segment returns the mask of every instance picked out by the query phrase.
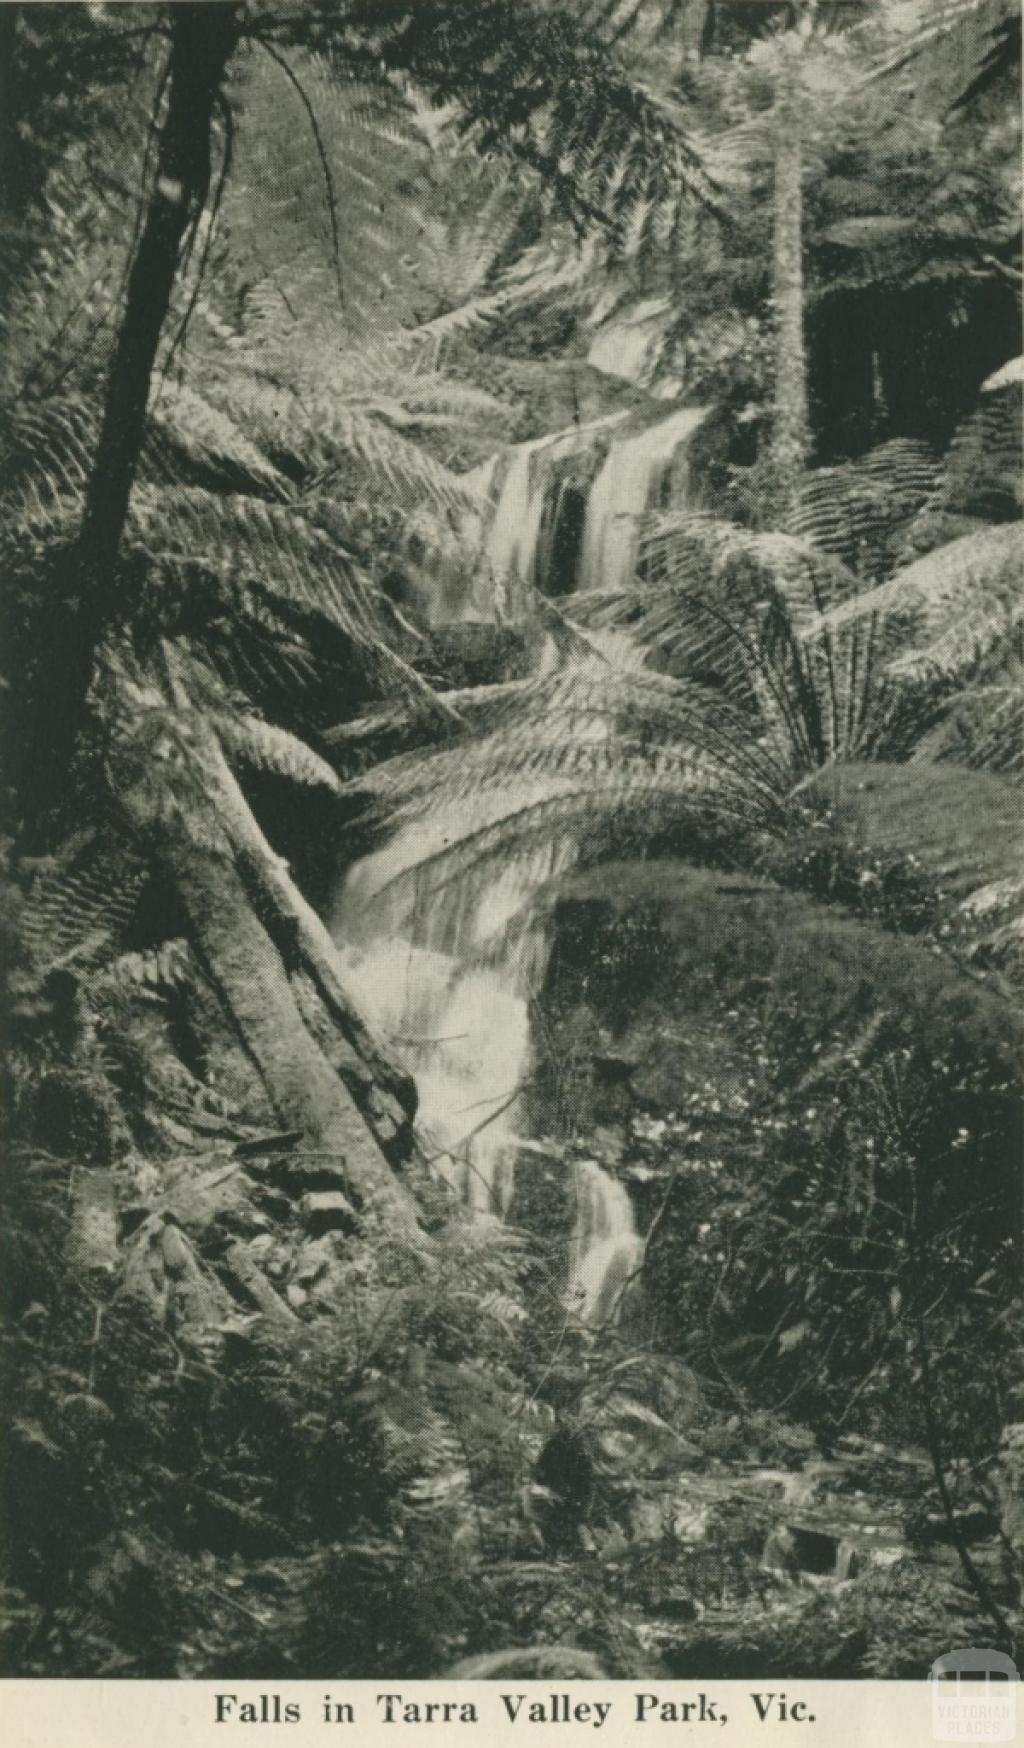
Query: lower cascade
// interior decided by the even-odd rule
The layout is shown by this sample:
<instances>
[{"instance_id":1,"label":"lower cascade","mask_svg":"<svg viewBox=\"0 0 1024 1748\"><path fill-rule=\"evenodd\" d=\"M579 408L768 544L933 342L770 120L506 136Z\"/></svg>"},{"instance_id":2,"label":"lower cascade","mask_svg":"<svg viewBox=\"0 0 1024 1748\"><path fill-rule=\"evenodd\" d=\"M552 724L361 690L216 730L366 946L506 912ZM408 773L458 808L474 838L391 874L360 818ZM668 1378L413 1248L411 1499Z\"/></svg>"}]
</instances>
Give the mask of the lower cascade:
<instances>
[{"instance_id":1,"label":"lower cascade","mask_svg":"<svg viewBox=\"0 0 1024 1748\"><path fill-rule=\"evenodd\" d=\"M535 894L574 860L573 844L538 849L493 874L483 891L458 882L422 891L410 909L391 898L403 878L417 886L418 870L435 851L464 834L468 807L475 827L486 827L488 798L483 792L464 803L457 818L440 811L404 829L348 872L335 906L332 928L361 1008L417 1079L419 1120L432 1166L478 1215L504 1218L512 1207L516 1152L525 1136L524 1094L534 1064L530 1009L543 984L550 946L545 930L530 914ZM597 436L610 442L589 490L573 581L577 589L622 587L633 570L636 517L656 504L671 475L678 496L681 485L680 454L705 417L703 409L673 409L641 431L621 430L622 415L517 447L494 473L503 477L485 543L490 568L500 583L543 584L541 534L552 477L546 463ZM586 1324L615 1322L640 1273L644 1249L627 1189L595 1160L575 1165L575 1218L569 1245L566 1305ZM632 664L634 657L628 638L618 634L593 639L595 671ZM523 805L558 790L517 782ZM508 788L490 800L496 816L510 808ZM538 672L550 672L551 644L538 654Z\"/></svg>"},{"instance_id":2,"label":"lower cascade","mask_svg":"<svg viewBox=\"0 0 1024 1748\"><path fill-rule=\"evenodd\" d=\"M644 1244L637 1232L631 1200L625 1187L592 1159L576 1164L576 1219L570 1245L568 1299L585 1323L603 1324L616 1319L642 1265Z\"/></svg>"}]
</instances>

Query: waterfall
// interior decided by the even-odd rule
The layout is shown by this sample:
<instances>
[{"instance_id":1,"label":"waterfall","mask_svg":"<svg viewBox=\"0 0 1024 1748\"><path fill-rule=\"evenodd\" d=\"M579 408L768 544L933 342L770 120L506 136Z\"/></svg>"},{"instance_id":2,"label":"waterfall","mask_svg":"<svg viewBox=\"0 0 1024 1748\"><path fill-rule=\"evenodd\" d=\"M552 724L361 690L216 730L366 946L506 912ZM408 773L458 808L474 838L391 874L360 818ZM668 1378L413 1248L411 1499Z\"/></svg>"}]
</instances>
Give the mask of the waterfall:
<instances>
[{"instance_id":1,"label":"waterfall","mask_svg":"<svg viewBox=\"0 0 1024 1748\"><path fill-rule=\"evenodd\" d=\"M500 582L511 578L528 587L536 582L541 529L554 465L589 446L595 435L624 421L626 414L619 412L515 446L510 453L484 550L491 572Z\"/></svg>"},{"instance_id":2,"label":"waterfall","mask_svg":"<svg viewBox=\"0 0 1024 1748\"><path fill-rule=\"evenodd\" d=\"M484 787L454 815L442 807L351 868L336 903L331 926L359 1006L416 1078L419 1096L418 1125L434 1168L477 1214L505 1217L513 1204L515 1161L524 1123L523 1094L534 1062L529 1004L542 987L549 947L546 930L529 916L532 895L573 861L574 846L543 846L492 874L483 892L476 882L418 883L415 871L430 855L465 834L468 809L474 829L559 791L558 779L519 780L501 792ZM613 431L607 456L593 480L587 501L581 557L574 580L582 587L624 586L632 572L635 535L630 519L650 506L678 452L705 415L697 409L675 410L639 433ZM593 1159L575 1168L576 1216L569 1248L567 1304L584 1323L601 1324L615 1318L644 1254L628 1192ZM546 503L557 478L554 466L626 417L620 413L517 446L486 478L498 497L483 543L488 569L505 592L534 582ZM603 639L602 659L623 665L633 658L627 638ZM421 894L411 908L394 902L395 883L405 877ZM538 655L538 671L549 672L557 656L550 642Z\"/></svg>"},{"instance_id":3,"label":"waterfall","mask_svg":"<svg viewBox=\"0 0 1024 1748\"><path fill-rule=\"evenodd\" d=\"M565 865L567 852L546 846L501 870L480 894L460 890L459 882L428 892L416 906L411 926L387 896L392 883L458 832L461 823L440 810L431 821L406 827L383 849L361 860L349 873L335 906L331 924L357 1003L415 1077L419 1096L417 1122L436 1170L474 1211L505 1216L514 1190L514 1163L522 1116L522 1093L533 1061L529 1001L542 982L548 945L542 929L523 919L531 895ZM489 798L495 818L508 802L503 794ZM487 812L478 808L473 819L483 821ZM523 803L533 796L523 785Z\"/></svg>"},{"instance_id":4,"label":"waterfall","mask_svg":"<svg viewBox=\"0 0 1024 1748\"><path fill-rule=\"evenodd\" d=\"M635 568L637 545L636 518L650 507L680 447L691 437L706 416L706 409L689 408L675 411L639 433L625 434L613 443L589 494L579 570L580 588L617 591L628 587Z\"/></svg>"},{"instance_id":5,"label":"waterfall","mask_svg":"<svg viewBox=\"0 0 1024 1748\"><path fill-rule=\"evenodd\" d=\"M592 1159L576 1165L576 1220L570 1244L568 1302L584 1322L600 1325L616 1319L642 1261L644 1245L636 1230L632 1203L624 1186Z\"/></svg>"}]
</instances>

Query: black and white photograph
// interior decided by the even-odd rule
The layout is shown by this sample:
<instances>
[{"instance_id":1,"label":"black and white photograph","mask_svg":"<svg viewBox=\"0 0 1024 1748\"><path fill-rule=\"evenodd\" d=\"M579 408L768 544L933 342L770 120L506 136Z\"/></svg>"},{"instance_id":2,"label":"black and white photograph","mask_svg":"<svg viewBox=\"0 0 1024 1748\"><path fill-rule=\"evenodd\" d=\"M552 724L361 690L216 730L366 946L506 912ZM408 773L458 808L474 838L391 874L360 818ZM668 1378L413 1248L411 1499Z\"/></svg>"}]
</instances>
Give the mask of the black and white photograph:
<instances>
[{"instance_id":1,"label":"black and white photograph","mask_svg":"<svg viewBox=\"0 0 1024 1748\"><path fill-rule=\"evenodd\" d=\"M1024 1673L1024 655L1022 639L1021 8L1009 0L62 0L0 6L0 488L4 596L0 677L0 950L4 967L0 1285L0 1672L6 1683L216 1683L210 1725L297 1723L292 1684L313 1684L324 1724L442 1725L434 1741L471 1741L483 1681L497 1722L550 1748L580 1726L632 1744L727 1721L715 1683L745 1683L753 1725L815 1725L801 1683L905 1683Z\"/></svg>"}]
</instances>

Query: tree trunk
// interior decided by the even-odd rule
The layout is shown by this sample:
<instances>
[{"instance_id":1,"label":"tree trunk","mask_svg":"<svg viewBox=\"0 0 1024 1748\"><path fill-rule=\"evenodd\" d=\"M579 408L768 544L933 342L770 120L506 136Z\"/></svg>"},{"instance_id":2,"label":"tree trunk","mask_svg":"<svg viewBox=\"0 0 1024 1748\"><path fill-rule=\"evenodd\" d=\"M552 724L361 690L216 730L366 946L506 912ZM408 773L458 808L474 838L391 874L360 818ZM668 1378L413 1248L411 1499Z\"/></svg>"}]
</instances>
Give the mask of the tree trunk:
<instances>
[{"instance_id":1,"label":"tree trunk","mask_svg":"<svg viewBox=\"0 0 1024 1748\"><path fill-rule=\"evenodd\" d=\"M203 776L219 825L232 846L251 901L289 973L306 976L335 1030L327 1046L330 1056L388 1157L397 1162L411 1151L410 1119L415 1115L417 1097L414 1079L391 1059L384 1046L362 1018L346 988L343 968L326 927L295 885L284 862L272 851L218 745L212 742L206 754Z\"/></svg>"},{"instance_id":2,"label":"tree trunk","mask_svg":"<svg viewBox=\"0 0 1024 1748\"><path fill-rule=\"evenodd\" d=\"M154 806L153 775L135 739L124 743L114 787L136 833L151 843L175 886L187 917L189 938L239 1040L259 1074L281 1126L302 1132L310 1150L332 1160L362 1216L374 1210L391 1229L423 1241L416 1202L391 1167L402 1163L417 1182L426 1177L409 1121L416 1107L413 1080L393 1064L348 997L338 957L326 929L302 897L260 829L212 733L195 720L191 742L196 810Z\"/></svg>"},{"instance_id":3,"label":"tree trunk","mask_svg":"<svg viewBox=\"0 0 1024 1748\"><path fill-rule=\"evenodd\" d=\"M308 1029L283 962L267 930L254 911L248 891L230 855L213 853L177 834L165 842L162 858L173 875L200 961L218 993L243 1046L257 1068L281 1124L302 1131L311 1149L335 1160L362 1216L376 1214L389 1229L421 1240L415 1202L394 1175L347 1086Z\"/></svg>"},{"instance_id":4,"label":"tree trunk","mask_svg":"<svg viewBox=\"0 0 1024 1748\"><path fill-rule=\"evenodd\" d=\"M773 121L774 190L773 291L775 319L775 391L774 424L771 454L775 520L784 522L794 507L809 448L809 425L804 324L802 148L800 91L795 46L790 49L780 71Z\"/></svg>"},{"instance_id":5,"label":"tree trunk","mask_svg":"<svg viewBox=\"0 0 1024 1748\"><path fill-rule=\"evenodd\" d=\"M219 87L241 29L241 8L224 0L181 0L166 10L171 22L171 50L167 70L166 112L160 135L155 176L144 226L128 278L123 317L108 376L100 435L86 493L82 525L71 557L79 606L73 638L67 638L67 668L62 684L53 688L47 718L47 744L41 764L57 785L65 778L101 642L123 613L117 561L143 441L150 386L160 338L170 308L183 239L204 208L210 186L212 121Z\"/></svg>"},{"instance_id":6,"label":"tree trunk","mask_svg":"<svg viewBox=\"0 0 1024 1748\"><path fill-rule=\"evenodd\" d=\"M702 59L709 22L710 0L689 0L682 17L681 28L684 53L688 62L697 63Z\"/></svg>"},{"instance_id":7,"label":"tree trunk","mask_svg":"<svg viewBox=\"0 0 1024 1748\"><path fill-rule=\"evenodd\" d=\"M390 1169L385 1153L411 1152L409 1118L416 1105L412 1081L390 1064L349 1001L329 937L264 839L211 735L197 758L196 786L209 808L212 840L224 844L220 853L197 844L177 809L154 813L146 798L154 773L135 769L129 752L119 797L137 828L157 842L157 853L175 880L198 954L283 1123L336 1161L363 1215L375 1210L390 1227L421 1239L416 1205ZM102 423L73 557L80 607L64 685L55 688L47 765L61 793L100 646L126 615L116 566L142 447L153 368L172 301L183 241L204 210L210 187L212 125L221 81L242 29L242 8L232 0L181 0L166 10L172 28L166 104L149 207L128 280L123 316L107 381ZM327 1015L323 1048L302 1012L320 1002ZM307 973L315 990L302 1000L288 973Z\"/></svg>"}]
</instances>

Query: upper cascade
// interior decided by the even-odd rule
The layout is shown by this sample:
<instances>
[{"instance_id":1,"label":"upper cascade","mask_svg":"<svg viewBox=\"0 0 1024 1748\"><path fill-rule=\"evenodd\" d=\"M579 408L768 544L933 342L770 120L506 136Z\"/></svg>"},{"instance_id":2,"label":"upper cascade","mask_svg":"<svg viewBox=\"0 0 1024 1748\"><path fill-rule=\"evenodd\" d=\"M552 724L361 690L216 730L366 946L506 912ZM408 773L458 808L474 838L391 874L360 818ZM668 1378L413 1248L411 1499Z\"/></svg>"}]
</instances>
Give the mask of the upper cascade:
<instances>
[{"instance_id":1,"label":"upper cascade","mask_svg":"<svg viewBox=\"0 0 1024 1748\"><path fill-rule=\"evenodd\" d=\"M708 408L675 408L637 428L635 417L621 411L514 447L505 460L480 473L493 497L493 510L482 545L486 566L507 599L530 587L563 597L575 590L620 590L629 587L637 556L637 519L669 498L674 503L692 504L694 493L687 451L690 442L708 416Z\"/></svg>"},{"instance_id":2,"label":"upper cascade","mask_svg":"<svg viewBox=\"0 0 1024 1748\"><path fill-rule=\"evenodd\" d=\"M578 588L590 590L619 591L628 588L635 570L638 538L637 518L658 505L657 500L675 461L707 417L707 408L679 408L638 432L623 432L614 440L589 493L578 573ZM689 477L677 481L673 497L688 503L692 496Z\"/></svg>"}]
</instances>

